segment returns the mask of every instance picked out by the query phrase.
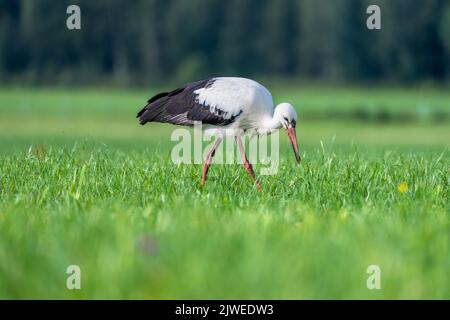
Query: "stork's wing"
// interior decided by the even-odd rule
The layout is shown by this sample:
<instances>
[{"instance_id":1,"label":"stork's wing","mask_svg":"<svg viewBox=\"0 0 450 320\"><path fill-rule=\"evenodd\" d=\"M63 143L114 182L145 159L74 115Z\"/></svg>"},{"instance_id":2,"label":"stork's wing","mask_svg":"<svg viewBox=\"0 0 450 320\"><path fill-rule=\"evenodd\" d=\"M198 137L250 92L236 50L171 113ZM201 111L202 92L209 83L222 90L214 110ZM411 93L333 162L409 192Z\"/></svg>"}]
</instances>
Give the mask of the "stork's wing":
<instances>
[{"instance_id":1,"label":"stork's wing","mask_svg":"<svg viewBox=\"0 0 450 320\"><path fill-rule=\"evenodd\" d=\"M148 122L157 122L170 123L180 125L193 125L196 121L211 125L224 126L233 123L243 110L232 109L228 109L224 106L210 105L203 99L199 99L198 90L206 90L213 85L215 79L210 79L190 83L182 87L170 92L161 93L151 98L143 109L138 113L137 117L142 125Z\"/></svg>"}]
</instances>

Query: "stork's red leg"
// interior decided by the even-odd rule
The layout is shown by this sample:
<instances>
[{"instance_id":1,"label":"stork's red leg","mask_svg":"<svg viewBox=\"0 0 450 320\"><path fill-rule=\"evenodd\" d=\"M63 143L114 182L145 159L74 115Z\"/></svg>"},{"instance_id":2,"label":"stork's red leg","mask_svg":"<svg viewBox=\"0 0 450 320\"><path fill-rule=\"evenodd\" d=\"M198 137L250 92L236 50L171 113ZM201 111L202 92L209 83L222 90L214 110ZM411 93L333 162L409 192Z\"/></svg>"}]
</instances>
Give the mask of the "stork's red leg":
<instances>
[{"instance_id":1,"label":"stork's red leg","mask_svg":"<svg viewBox=\"0 0 450 320\"><path fill-rule=\"evenodd\" d=\"M236 138L237 142L242 158L243 164L245 168L253 180L256 184L258 189L258 191L262 192L262 186L260 182L256 177L255 173L250 162L248 161L244 148L240 135L237 135Z\"/></svg>"},{"instance_id":2,"label":"stork's red leg","mask_svg":"<svg viewBox=\"0 0 450 320\"><path fill-rule=\"evenodd\" d=\"M207 155L205 160L203 169L201 185L204 186L206 182L207 172L208 174L209 166L211 165L212 159L214 156L216 151L223 139L222 137L219 137L215 142L212 148Z\"/></svg>"}]
</instances>

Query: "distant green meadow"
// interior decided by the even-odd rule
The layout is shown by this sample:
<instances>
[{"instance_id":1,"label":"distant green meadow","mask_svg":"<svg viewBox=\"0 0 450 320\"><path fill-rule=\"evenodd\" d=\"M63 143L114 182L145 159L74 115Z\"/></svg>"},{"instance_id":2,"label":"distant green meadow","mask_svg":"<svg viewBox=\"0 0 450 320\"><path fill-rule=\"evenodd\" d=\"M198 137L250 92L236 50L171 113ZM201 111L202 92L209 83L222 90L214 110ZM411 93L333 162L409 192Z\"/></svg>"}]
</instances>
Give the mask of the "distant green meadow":
<instances>
[{"instance_id":1,"label":"distant green meadow","mask_svg":"<svg viewBox=\"0 0 450 320\"><path fill-rule=\"evenodd\" d=\"M157 90L87 89L36 89L0 88L0 299L54 298L59 299L196 299L204 298L247 299L450 299L450 204L449 197L450 169L450 123L445 118L450 112L450 98L448 91L436 89L280 88L274 91L275 102L291 101L299 111L297 134L303 163L297 167L285 133L281 132L280 165L277 175L260 177L265 191L258 193L242 165L212 165L205 188L200 186L202 165L174 165L169 154L175 143L169 139L174 126L158 124L139 126L135 114ZM67 267L75 264L81 269L81 290L70 290L66 287ZM381 289L367 288L367 267L377 265L381 271ZM362 110L369 116L355 117ZM378 117L381 109L388 119Z\"/></svg>"}]
</instances>

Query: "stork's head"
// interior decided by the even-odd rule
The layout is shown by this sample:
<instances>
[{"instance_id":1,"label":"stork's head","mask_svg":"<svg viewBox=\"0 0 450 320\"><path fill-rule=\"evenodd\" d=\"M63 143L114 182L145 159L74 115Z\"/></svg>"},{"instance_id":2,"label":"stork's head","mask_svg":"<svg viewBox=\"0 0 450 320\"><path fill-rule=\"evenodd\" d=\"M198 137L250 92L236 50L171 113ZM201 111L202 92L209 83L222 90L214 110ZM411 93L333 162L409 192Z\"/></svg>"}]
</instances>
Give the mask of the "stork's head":
<instances>
[{"instance_id":1,"label":"stork's head","mask_svg":"<svg viewBox=\"0 0 450 320\"><path fill-rule=\"evenodd\" d=\"M293 149L297 163L300 163L300 158L297 141L296 132L297 114L294 108L291 104L287 103L280 103L275 109L274 115L281 125L286 131Z\"/></svg>"}]
</instances>

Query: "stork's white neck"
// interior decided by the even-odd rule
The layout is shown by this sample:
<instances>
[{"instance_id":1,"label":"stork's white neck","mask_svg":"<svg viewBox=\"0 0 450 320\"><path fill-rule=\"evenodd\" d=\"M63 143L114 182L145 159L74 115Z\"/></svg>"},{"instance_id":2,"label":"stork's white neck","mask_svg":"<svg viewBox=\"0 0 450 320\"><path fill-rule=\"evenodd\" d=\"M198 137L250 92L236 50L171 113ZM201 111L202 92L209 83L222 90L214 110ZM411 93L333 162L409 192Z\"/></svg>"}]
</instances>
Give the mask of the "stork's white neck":
<instances>
[{"instance_id":1,"label":"stork's white neck","mask_svg":"<svg viewBox=\"0 0 450 320\"><path fill-rule=\"evenodd\" d=\"M281 128L282 126L278 113L275 113L274 111L273 117L269 117L265 119L264 124L264 128L268 130L277 130Z\"/></svg>"},{"instance_id":2,"label":"stork's white neck","mask_svg":"<svg viewBox=\"0 0 450 320\"><path fill-rule=\"evenodd\" d=\"M274 109L274 111L272 117L267 117L264 122L264 128L268 130L277 130L281 128L282 128L282 122L281 124L282 117L280 113L280 109L277 105Z\"/></svg>"}]
</instances>

